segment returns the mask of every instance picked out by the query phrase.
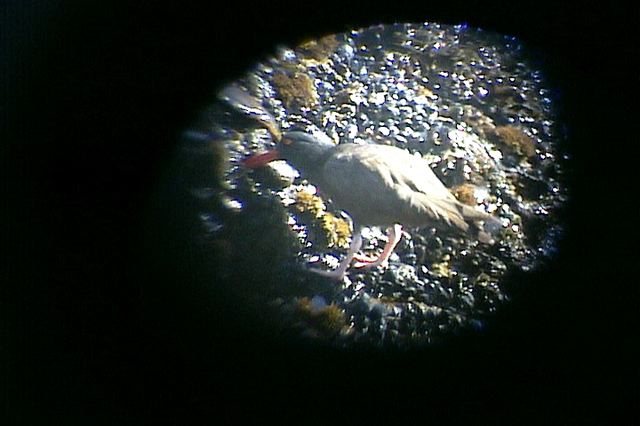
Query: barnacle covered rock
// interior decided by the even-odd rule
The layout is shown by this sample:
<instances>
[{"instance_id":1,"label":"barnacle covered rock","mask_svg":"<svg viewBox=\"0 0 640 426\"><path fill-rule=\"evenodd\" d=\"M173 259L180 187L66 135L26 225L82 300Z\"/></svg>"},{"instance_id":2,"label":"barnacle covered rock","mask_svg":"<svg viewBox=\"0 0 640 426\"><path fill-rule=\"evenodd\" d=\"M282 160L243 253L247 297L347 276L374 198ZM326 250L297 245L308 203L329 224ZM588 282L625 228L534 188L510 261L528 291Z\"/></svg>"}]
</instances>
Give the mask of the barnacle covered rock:
<instances>
[{"instance_id":1,"label":"barnacle covered rock","mask_svg":"<svg viewBox=\"0 0 640 426\"><path fill-rule=\"evenodd\" d=\"M186 133L190 146L213 140L224 147L226 161L216 165L215 181L210 170L189 183L200 197L208 197L201 216L207 236L221 249L225 274L240 283L245 295L282 313L290 327L300 333L340 346L365 343L402 346L428 343L462 327L478 327L484 318L507 300L511 287L507 271L530 272L554 256L563 233L563 206L566 199L562 126L557 123L550 91L542 73L528 62L526 47L513 38L471 28L426 23L379 26L327 36L291 49L283 48L221 92L222 105L213 105L198 125ZM471 233L463 235L433 227L406 230L386 269L351 270L343 283L335 284L304 270L309 264L335 267L349 245L350 223L332 200L319 197L322 191L283 163L249 173L240 164L246 155L268 149L279 142L280 131L300 130L340 143L376 143L396 146L422 157L461 203L490 212L504 227L493 245L480 243ZM374 227L363 229L364 253L377 252L386 241L385 230ZM244 265L251 259L262 259L260 273ZM212 167L212 163L196 161L194 167Z\"/></svg>"}]
</instances>

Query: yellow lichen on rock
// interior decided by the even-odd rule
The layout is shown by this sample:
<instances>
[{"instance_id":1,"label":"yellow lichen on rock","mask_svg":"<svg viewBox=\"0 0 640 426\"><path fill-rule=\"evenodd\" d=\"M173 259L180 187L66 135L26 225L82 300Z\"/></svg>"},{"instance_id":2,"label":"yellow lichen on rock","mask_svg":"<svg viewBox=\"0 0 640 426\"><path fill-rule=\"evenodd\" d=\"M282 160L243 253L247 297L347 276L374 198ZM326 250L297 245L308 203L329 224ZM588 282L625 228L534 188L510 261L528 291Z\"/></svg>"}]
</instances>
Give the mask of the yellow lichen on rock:
<instances>
[{"instance_id":1,"label":"yellow lichen on rock","mask_svg":"<svg viewBox=\"0 0 640 426\"><path fill-rule=\"evenodd\" d=\"M451 189L453 193L459 201L465 204L470 205L476 205L477 203L475 194L476 188L473 184L465 183Z\"/></svg>"},{"instance_id":2,"label":"yellow lichen on rock","mask_svg":"<svg viewBox=\"0 0 640 426\"><path fill-rule=\"evenodd\" d=\"M300 190L296 192L294 207L299 213L307 213L316 221L310 225L320 228L326 240L327 248L336 247L347 248L349 244L349 238L351 234L349 223L345 220L334 215L326 211L326 206L320 197L306 191Z\"/></svg>"},{"instance_id":3,"label":"yellow lichen on rock","mask_svg":"<svg viewBox=\"0 0 640 426\"><path fill-rule=\"evenodd\" d=\"M328 247L338 246L336 247L347 248L349 245L349 238L351 234L350 228L348 223L346 220L335 217L332 213L325 212L321 219L323 229L327 233Z\"/></svg>"},{"instance_id":4,"label":"yellow lichen on rock","mask_svg":"<svg viewBox=\"0 0 640 426\"><path fill-rule=\"evenodd\" d=\"M522 130L515 126L508 125L504 126L499 126L492 130L493 132L499 142L509 149L513 151L519 156L532 157L536 155L536 148L535 143L532 137L528 135Z\"/></svg>"},{"instance_id":5,"label":"yellow lichen on rock","mask_svg":"<svg viewBox=\"0 0 640 426\"><path fill-rule=\"evenodd\" d=\"M297 211L301 213L303 212L307 212L311 213L314 218L319 218L323 215L326 208L324 203L321 198L315 195L303 190L297 190L295 196L295 200L296 200L294 205Z\"/></svg>"},{"instance_id":6,"label":"yellow lichen on rock","mask_svg":"<svg viewBox=\"0 0 640 426\"><path fill-rule=\"evenodd\" d=\"M339 333L346 324L344 312L334 303L320 307L313 306L313 302L307 297L301 297L297 303L297 309L307 323L317 331L322 334L330 336Z\"/></svg>"},{"instance_id":7,"label":"yellow lichen on rock","mask_svg":"<svg viewBox=\"0 0 640 426\"><path fill-rule=\"evenodd\" d=\"M302 43L297 49L301 54L302 56L321 62L326 61L329 57L335 51L339 44L339 42L335 35L329 35L316 40L312 40Z\"/></svg>"},{"instance_id":8,"label":"yellow lichen on rock","mask_svg":"<svg viewBox=\"0 0 640 426\"><path fill-rule=\"evenodd\" d=\"M421 85L417 87L416 92L419 96L423 96L430 99L435 100L433 99L438 99L438 96L433 93L430 89L424 86Z\"/></svg>"},{"instance_id":9,"label":"yellow lichen on rock","mask_svg":"<svg viewBox=\"0 0 640 426\"><path fill-rule=\"evenodd\" d=\"M290 108L293 104L303 107L312 107L317 106L319 97L312 78L302 72L294 72L290 75L284 72L276 72L273 76L272 81L286 107Z\"/></svg>"}]
</instances>

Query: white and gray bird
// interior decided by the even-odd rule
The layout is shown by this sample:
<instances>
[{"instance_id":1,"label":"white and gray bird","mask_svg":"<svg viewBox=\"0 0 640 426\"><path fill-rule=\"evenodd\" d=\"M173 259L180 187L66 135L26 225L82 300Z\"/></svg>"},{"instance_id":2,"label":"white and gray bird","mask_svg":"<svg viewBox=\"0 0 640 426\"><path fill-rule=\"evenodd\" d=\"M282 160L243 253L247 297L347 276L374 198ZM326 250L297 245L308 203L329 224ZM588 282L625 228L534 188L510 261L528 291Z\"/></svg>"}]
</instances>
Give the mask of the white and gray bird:
<instances>
[{"instance_id":1,"label":"white and gray bird","mask_svg":"<svg viewBox=\"0 0 640 426\"><path fill-rule=\"evenodd\" d=\"M502 226L496 218L459 202L433 172L426 161L402 149L392 146L372 144L334 144L303 132L294 131L284 133L276 149L252 156L243 162L246 167L255 168L277 159L284 159L299 171L310 182L317 186L341 209L348 213L352 220L354 229L350 246L347 254L334 271L314 271L336 279L342 279L354 258L358 267L373 267L387 264L389 258L401 238L402 225L415 227L439 224L455 228L465 233L472 223L480 221L496 229ZM381 254L375 259L357 255L362 243L361 231L364 226L388 226L388 240Z\"/></svg>"}]
</instances>

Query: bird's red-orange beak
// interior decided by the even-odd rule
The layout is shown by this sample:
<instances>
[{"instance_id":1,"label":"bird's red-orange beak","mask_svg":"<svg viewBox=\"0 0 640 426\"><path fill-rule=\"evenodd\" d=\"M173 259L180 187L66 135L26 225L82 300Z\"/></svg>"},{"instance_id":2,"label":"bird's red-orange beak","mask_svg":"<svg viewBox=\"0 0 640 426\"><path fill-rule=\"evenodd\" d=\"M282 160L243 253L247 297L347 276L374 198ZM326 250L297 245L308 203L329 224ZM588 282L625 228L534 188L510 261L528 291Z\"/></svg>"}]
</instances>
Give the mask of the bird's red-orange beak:
<instances>
[{"instance_id":1,"label":"bird's red-orange beak","mask_svg":"<svg viewBox=\"0 0 640 426\"><path fill-rule=\"evenodd\" d=\"M251 156L243 160L242 163L245 167L250 168L258 168L264 166L268 163L272 161L276 160L280 158L280 153L276 150L269 151Z\"/></svg>"}]
</instances>

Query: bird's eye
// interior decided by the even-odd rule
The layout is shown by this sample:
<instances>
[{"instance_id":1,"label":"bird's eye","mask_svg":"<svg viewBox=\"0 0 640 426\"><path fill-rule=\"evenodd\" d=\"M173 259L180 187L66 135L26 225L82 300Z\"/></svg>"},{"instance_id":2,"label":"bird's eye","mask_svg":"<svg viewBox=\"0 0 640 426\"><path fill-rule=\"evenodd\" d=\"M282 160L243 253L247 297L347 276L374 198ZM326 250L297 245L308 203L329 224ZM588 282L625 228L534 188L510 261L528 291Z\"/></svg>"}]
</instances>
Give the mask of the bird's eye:
<instances>
[{"instance_id":1,"label":"bird's eye","mask_svg":"<svg viewBox=\"0 0 640 426\"><path fill-rule=\"evenodd\" d=\"M286 145L290 145L292 144L292 140L287 138L283 138L281 141L282 144Z\"/></svg>"}]
</instances>

